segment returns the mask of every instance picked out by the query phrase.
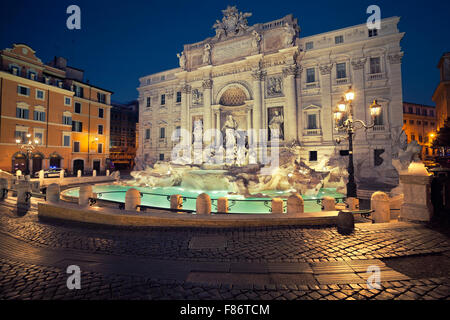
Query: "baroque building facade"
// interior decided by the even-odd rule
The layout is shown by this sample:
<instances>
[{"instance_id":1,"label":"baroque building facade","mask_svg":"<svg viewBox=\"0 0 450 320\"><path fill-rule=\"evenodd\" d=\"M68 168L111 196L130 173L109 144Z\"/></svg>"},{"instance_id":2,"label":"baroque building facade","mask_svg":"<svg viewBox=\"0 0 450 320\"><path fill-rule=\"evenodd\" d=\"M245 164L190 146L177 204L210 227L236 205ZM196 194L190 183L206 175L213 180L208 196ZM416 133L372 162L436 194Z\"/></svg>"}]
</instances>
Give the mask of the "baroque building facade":
<instances>
[{"instance_id":1,"label":"baroque building facade","mask_svg":"<svg viewBox=\"0 0 450 320\"><path fill-rule=\"evenodd\" d=\"M397 29L398 17L381 19L381 30L371 30L364 24L301 38L298 20L291 15L269 22L249 26L246 19L250 14L240 12L233 6L223 11L223 18L214 25L216 35L199 42L185 45L182 53L178 55L180 67L139 78L139 144L138 155L143 163L150 164L160 160L170 161L172 149L179 142L171 140L172 133L182 128L193 133L195 120L201 121L205 130L212 128L222 130L230 114L240 131L267 129L273 125L280 130L280 146L301 145L301 159L318 170L324 165L323 159L339 153L339 149L347 149L345 142L337 144L336 139L345 135L334 128L333 111L346 90L352 85L356 95L353 104L353 113L355 118L371 123L369 107L375 98L382 107L382 113L375 126L367 131L358 130L354 139L355 161L363 162L361 168L389 165L402 131L403 113L401 68L402 52L400 42L404 34Z\"/></svg>"}]
</instances>

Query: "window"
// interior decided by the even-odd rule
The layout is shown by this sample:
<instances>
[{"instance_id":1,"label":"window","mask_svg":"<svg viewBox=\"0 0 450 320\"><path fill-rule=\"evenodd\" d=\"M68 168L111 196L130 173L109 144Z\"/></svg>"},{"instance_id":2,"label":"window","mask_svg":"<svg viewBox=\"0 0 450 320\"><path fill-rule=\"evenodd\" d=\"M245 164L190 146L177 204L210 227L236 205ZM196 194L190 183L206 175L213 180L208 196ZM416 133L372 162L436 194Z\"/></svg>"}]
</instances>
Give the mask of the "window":
<instances>
[{"instance_id":1,"label":"window","mask_svg":"<svg viewBox=\"0 0 450 320\"><path fill-rule=\"evenodd\" d=\"M99 153L103 153L103 144L101 143L99 143L97 147L97 152Z\"/></svg>"},{"instance_id":2,"label":"window","mask_svg":"<svg viewBox=\"0 0 450 320\"><path fill-rule=\"evenodd\" d=\"M160 78L161 81L164 81L165 79L165 75L162 75Z\"/></svg>"},{"instance_id":3,"label":"window","mask_svg":"<svg viewBox=\"0 0 450 320\"><path fill-rule=\"evenodd\" d=\"M414 141L415 139L415 135L413 134L411 134L411 141Z\"/></svg>"},{"instance_id":4,"label":"window","mask_svg":"<svg viewBox=\"0 0 450 320\"><path fill-rule=\"evenodd\" d=\"M165 138L165 128L160 128L160 137L161 139Z\"/></svg>"},{"instance_id":5,"label":"window","mask_svg":"<svg viewBox=\"0 0 450 320\"><path fill-rule=\"evenodd\" d=\"M309 161L317 161L317 151L310 151L309 154Z\"/></svg>"},{"instance_id":6,"label":"window","mask_svg":"<svg viewBox=\"0 0 450 320\"><path fill-rule=\"evenodd\" d=\"M422 142L422 137L420 134L418 137L419 142Z\"/></svg>"},{"instance_id":7,"label":"window","mask_svg":"<svg viewBox=\"0 0 450 320\"><path fill-rule=\"evenodd\" d=\"M312 41L310 42L306 42L305 45L305 49L308 50L312 50L314 47L314 45Z\"/></svg>"},{"instance_id":8,"label":"window","mask_svg":"<svg viewBox=\"0 0 450 320\"><path fill-rule=\"evenodd\" d=\"M34 139L38 141L37 144L41 145L42 143L43 145L43 132L35 132L34 135Z\"/></svg>"},{"instance_id":9,"label":"window","mask_svg":"<svg viewBox=\"0 0 450 320\"><path fill-rule=\"evenodd\" d=\"M73 91L75 92L75 96L83 98L84 96L84 94L83 87L75 85L74 85L73 89L74 89Z\"/></svg>"},{"instance_id":10,"label":"window","mask_svg":"<svg viewBox=\"0 0 450 320\"><path fill-rule=\"evenodd\" d=\"M77 102L75 102L74 105L74 111L75 113L80 114L81 112L81 103Z\"/></svg>"},{"instance_id":11,"label":"window","mask_svg":"<svg viewBox=\"0 0 450 320\"><path fill-rule=\"evenodd\" d=\"M70 146L70 134L63 134L63 146L67 146L66 147Z\"/></svg>"},{"instance_id":12,"label":"window","mask_svg":"<svg viewBox=\"0 0 450 320\"><path fill-rule=\"evenodd\" d=\"M162 94L161 97L161 105L165 105L165 94Z\"/></svg>"},{"instance_id":13,"label":"window","mask_svg":"<svg viewBox=\"0 0 450 320\"><path fill-rule=\"evenodd\" d=\"M64 83L60 80L55 80L55 85L60 88L62 88L63 84Z\"/></svg>"},{"instance_id":14,"label":"window","mask_svg":"<svg viewBox=\"0 0 450 320\"><path fill-rule=\"evenodd\" d=\"M435 122L430 122L430 125L434 127L435 126Z\"/></svg>"},{"instance_id":15,"label":"window","mask_svg":"<svg viewBox=\"0 0 450 320\"><path fill-rule=\"evenodd\" d=\"M429 142L429 137L427 136L424 137L424 142L427 143Z\"/></svg>"},{"instance_id":16,"label":"window","mask_svg":"<svg viewBox=\"0 0 450 320\"><path fill-rule=\"evenodd\" d=\"M421 125L421 121L419 119L417 122L417 125Z\"/></svg>"},{"instance_id":17,"label":"window","mask_svg":"<svg viewBox=\"0 0 450 320\"><path fill-rule=\"evenodd\" d=\"M412 113L411 114L413 113L413 108L411 107L408 108L408 113Z\"/></svg>"},{"instance_id":18,"label":"window","mask_svg":"<svg viewBox=\"0 0 450 320\"><path fill-rule=\"evenodd\" d=\"M380 57L373 57L375 58L370 58L370 73L373 74L381 73L381 70Z\"/></svg>"},{"instance_id":19,"label":"window","mask_svg":"<svg viewBox=\"0 0 450 320\"><path fill-rule=\"evenodd\" d=\"M416 114L419 115L421 114L421 109L417 107L416 110Z\"/></svg>"},{"instance_id":20,"label":"window","mask_svg":"<svg viewBox=\"0 0 450 320\"><path fill-rule=\"evenodd\" d=\"M72 125L72 118L71 116L67 116L63 115L63 118L62 123L65 125Z\"/></svg>"},{"instance_id":21,"label":"window","mask_svg":"<svg viewBox=\"0 0 450 320\"><path fill-rule=\"evenodd\" d=\"M339 63L336 65L337 75L337 79L347 78L346 77L346 63Z\"/></svg>"},{"instance_id":22,"label":"window","mask_svg":"<svg viewBox=\"0 0 450 320\"><path fill-rule=\"evenodd\" d=\"M335 39L335 44L340 44L344 42L344 40L343 35L338 35L340 36L336 36Z\"/></svg>"},{"instance_id":23,"label":"window","mask_svg":"<svg viewBox=\"0 0 450 320\"><path fill-rule=\"evenodd\" d=\"M25 108L17 107L16 110L16 117L19 118L25 119L29 119L29 110Z\"/></svg>"},{"instance_id":24,"label":"window","mask_svg":"<svg viewBox=\"0 0 450 320\"><path fill-rule=\"evenodd\" d=\"M377 31L379 30L375 29L369 29L368 32L368 37L372 37L377 36Z\"/></svg>"},{"instance_id":25,"label":"window","mask_svg":"<svg viewBox=\"0 0 450 320\"><path fill-rule=\"evenodd\" d=\"M64 100L64 105L69 106L71 105L71 98L69 97L65 97Z\"/></svg>"},{"instance_id":26,"label":"window","mask_svg":"<svg viewBox=\"0 0 450 320\"><path fill-rule=\"evenodd\" d=\"M409 124L414 124L414 120L409 120Z\"/></svg>"},{"instance_id":27,"label":"window","mask_svg":"<svg viewBox=\"0 0 450 320\"><path fill-rule=\"evenodd\" d=\"M317 129L316 116L316 114L308 114L308 129Z\"/></svg>"},{"instance_id":28,"label":"window","mask_svg":"<svg viewBox=\"0 0 450 320\"><path fill-rule=\"evenodd\" d=\"M98 111L98 117L100 118L104 118L104 109L103 108L99 108Z\"/></svg>"},{"instance_id":29,"label":"window","mask_svg":"<svg viewBox=\"0 0 450 320\"><path fill-rule=\"evenodd\" d=\"M11 66L10 69L12 74L17 76L18 75L19 75L20 70L18 66Z\"/></svg>"},{"instance_id":30,"label":"window","mask_svg":"<svg viewBox=\"0 0 450 320\"><path fill-rule=\"evenodd\" d=\"M26 136L28 133L28 128L19 129L16 127L15 135L15 139L20 139L20 140L22 143L27 141Z\"/></svg>"},{"instance_id":31,"label":"window","mask_svg":"<svg viewBox=\"0 0 450 320\"><path fill-rule=\"evenodd\" d=\"M44 91L42 90L36 89L36 99L44 100Z\"/></svg>"},{"instance_id":32,"label":"window","mask_svg":"<svg viewBox=\"0 0 450 320\"><path fill-rule=\"evenodd\" d=\"M41 111L39 111L35 110L34 113L33 119L36 121L40 121L45 122L45 112Z\"/></svg>"},{"instance_id":33,"label":"window","mask_svg":"<svg viewBox=\"0 0 450 320\"><path fill-rule=\"evenodd\" d=\"M403 123L406 124L408 122L405 120L403 120Z\"/></svg>"},{"instance_id":34,"label":"window","mask_svg":"<svg viewBox=\"0 0 450 320\"><path fill-rule=\"evenodd\" d=\"M72 131L77 132L82 132L82 122L78 121L72 121Z\"/></svg>"},{"instance_id":35,"label":"window","mask_svg":"<svg viewBox=\"0 0 450 320\"><path fill-rule=\"evenodd\" d=\"M164 161L164 154L159 154L159 159L160 161Z\"/></svg>"},{"instance_id":36,"label":"window","mask_svg":"<svg viewBox=\"0 0 450 320\"><path fill-rule=\"evenodd\" d=\"M179 90L176 94L176 103L180 103L182 98L181 92Z\"/></svg>"},{"instance_id":37,"label":"window","mask_svg":"<svg viewBox=\"0 0 450 320\"><path fill-rule=\"evenodd\" d=\"M386 151L383 149L375 149L374 152L374 166L378 166L382 164L383 162L383 158L380 156Z\"/></svg>"},{"instance_id":38,"label":"window","mask_svg":"<svg viewBox=\"0 0 450 320\"><path fill-rule=\"evenodd\" d=\"M99 91L97 94L97 98L98 102L105 103L106 101L106 95L103 93L99 93Z\"/></svg>"},{"instance_id":39,"label":"window","mask_svg":"<svg viewBox=\"0 0 450 320\"><path fill-rule=\"evenodd\" d=\"M430 117L434 117L434 110L429 110L429 115Z\"/></svg>"},{"instance_id":40,"label":"window","mask_svg":"<svg viewBox=\"0 0 450 320\"><path fill-rule=\"evenodd\" d=\"M151 97L147 97L146 102L146 107L150 107L151 105Z\"/></svg>"},{"instance_id":41,"label":"window","mask_svg":"<svg viewBox=\"0 0 450 320\"><path fill-rule=\"evenodd\" d=\"M30 90L28 87L23 87L25 86L18 85L18 94L24 96L29 96Z\"/></svg>"},{"instance_id":42,"label":"window","mask_svg":"<svg viewBox=\"0 0 450 320\"><path fill-rule=\"evenodd\" d=\"M150 129L146 129L145 134L145 139L150 139Z\"/></svg>"},{"instance_id":43,"label":"window","mask_svg":"<svg viewBox=\"0 0 450 320\"><path fill-rule=\"evenodd\" d=\"M308 68L306 71L307 77L306 81L307 83L311 83L315 82L315 69L313 68Z\"/></svg>"},{"instance_id":44,"label":"window","mask_svg":"<svg viewBox=\"0 0 450 320\"><path fill-rule=\"evenodd\" d=\"M377 125L381 125L385 124L383 122L383 112L380 112L379 115L375 116L374 119L374 124Z\"/></svg>"},{"instance_id":45,"label":"window","mask_svg":"<svg viewBox=\"0 0 450 320\"><path fill-rule=\"evenodd\" d=\"M98 133L99 135L103 135L103 125L98 125Z\"/></svg>"},{"instance_id":46,"label":"window","mask_svg":"<svg viewBox=\"0 0 450 320\"><path fill-rule=\"evenodd\" d=\"M31 80L36 80L37 78L37 73L33 71L29 70L28 73L28 78Z\"/></svg>"},{"instance_id":47,"label":"window","mask_svg":"<svg viewBox=\"0 0 450 320\"><path fill-rule=\"evenodd\" d=\"M80 142L78 141L74 141L73 144L73 152L80 152Z\"/></svg>"},{"instance_id":48,"label":"window","mask_svg":"<svg viewBox=\"0 0 450 320\"><path fill-rule=\"evenodd\" d=\"M422 115L425 116L427 116L427 109L423 109L422 111Z\"/></svg>"},{"instance_id":49,"label":"window","mask_svg":"<svg viewBox=\"0 0 450 320\"><path fill-rule=\"evenodd\" d=\"M424 126L428 126L428 121L424 121L423 124Z\"/></svg>"}]
</instances>

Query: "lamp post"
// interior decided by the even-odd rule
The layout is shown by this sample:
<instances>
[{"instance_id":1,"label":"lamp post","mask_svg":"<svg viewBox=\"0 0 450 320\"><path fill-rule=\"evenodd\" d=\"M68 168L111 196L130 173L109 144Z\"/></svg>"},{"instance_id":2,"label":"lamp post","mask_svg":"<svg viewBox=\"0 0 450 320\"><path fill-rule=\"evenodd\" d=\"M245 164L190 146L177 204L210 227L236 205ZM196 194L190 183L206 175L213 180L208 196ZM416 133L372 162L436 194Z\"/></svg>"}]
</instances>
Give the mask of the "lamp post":
<instances>
[{"instance_id":1,"label":"lamp post","mask_svg":"<svg viewBox=\"0 0 450 320\"><path fill-rule=\"evenodd\" d=\"M26 141L22 141L22 139L18 138L16 140L17 145L19 146L20 150L25 151L26 155L26 170L25 174L27 175L30 174L29 164L30 158L30 156L36 147L40 142L39 139L33 139L31 138L31 134L27 133L26 136Z\"/></svg>"},{"instance_id":2,"label":"lamp post","mask_svg":"<svg viewBox=\"0 0 450 320\"><path fill-rule=\"evenodd\" d=\"M353 108L352 104L355 94L350 85L349 88L339 102L334 111L334 116L336 128L344 131L348 134L349 148L348 176L347 191L347 197L357 198L357 189L354 177L353 150L353 137L355 130L363 128L366 130L375 126L375 122L374 121L376 117L380 115L381 109L381 105L379 105L375 99L369 108L373 123L369 125L361 120L353 119ZM335 141L340 144L340 138ZM343 122L344 116L347 116Z\"/></svg>"}]
</instances>

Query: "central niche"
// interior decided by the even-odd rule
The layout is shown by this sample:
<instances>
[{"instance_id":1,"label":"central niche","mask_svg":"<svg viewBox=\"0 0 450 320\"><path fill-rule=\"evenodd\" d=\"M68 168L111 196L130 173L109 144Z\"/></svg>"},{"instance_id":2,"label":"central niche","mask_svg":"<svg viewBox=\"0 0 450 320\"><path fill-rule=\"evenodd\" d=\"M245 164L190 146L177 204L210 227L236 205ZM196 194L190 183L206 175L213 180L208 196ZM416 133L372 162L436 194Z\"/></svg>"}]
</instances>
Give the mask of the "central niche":
<instances>
[{"instance_id":1,"label":"central niche","mask_svg":"<svg viewBox=\"0 0 450 320\"><path fill-rule=\"evenodd\" d=\"M219 104L225 106L240 106L244 105L247 98L245 93L241 88L237 87L232 87L228 89L227 89L222 95L220 99Z\"/></svg>"}]
</instances>

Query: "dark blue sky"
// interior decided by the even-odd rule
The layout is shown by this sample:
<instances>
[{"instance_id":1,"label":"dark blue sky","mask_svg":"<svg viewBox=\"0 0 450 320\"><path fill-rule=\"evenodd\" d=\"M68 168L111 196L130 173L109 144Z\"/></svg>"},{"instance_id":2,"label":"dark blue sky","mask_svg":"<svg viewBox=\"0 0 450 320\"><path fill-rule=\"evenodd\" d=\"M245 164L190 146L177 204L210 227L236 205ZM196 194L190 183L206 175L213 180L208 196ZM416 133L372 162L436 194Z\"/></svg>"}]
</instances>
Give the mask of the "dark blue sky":
<instances>
[{"instance_id":1,"label":"dark blue sky","mask_svg":"<svg viewBox=\"0 0 450 320\"><path fill-rule=\"evenodd\" d=\"M221 12L228 4L237 6L239 10L254 13L248 20L250 25L277 19L291 13L298 18L302 37L363 23L367 20L366 8L372 4L380 5L382 17L401 16L400 31L407 32L401 43L405 55L403 61L403 96L405 101L427 104L433 104L431 98L439 79L437 64L442 53L450 50L450 0L413 1L397 0L384 1L364 0L330 0L302 1L298 0L256 1L200 1L196 0L182 1L135 1L77 1L23 0L2 2L0 13L0 48L12 47L12 43L26 43L34 49L43 62L47 62L57 55L68 57L70 65L85 70L85 79L89 79L92 84L114 91L113 100L123 102L137 98L138 77L178 66L177 52L182 52L183 44L196 42L213 35L212 24L222 16ZM81 30L67 30L66 25L66 7L75 3L81 7Z\"/></svg>"}]
</instances>

